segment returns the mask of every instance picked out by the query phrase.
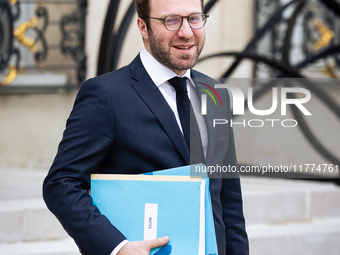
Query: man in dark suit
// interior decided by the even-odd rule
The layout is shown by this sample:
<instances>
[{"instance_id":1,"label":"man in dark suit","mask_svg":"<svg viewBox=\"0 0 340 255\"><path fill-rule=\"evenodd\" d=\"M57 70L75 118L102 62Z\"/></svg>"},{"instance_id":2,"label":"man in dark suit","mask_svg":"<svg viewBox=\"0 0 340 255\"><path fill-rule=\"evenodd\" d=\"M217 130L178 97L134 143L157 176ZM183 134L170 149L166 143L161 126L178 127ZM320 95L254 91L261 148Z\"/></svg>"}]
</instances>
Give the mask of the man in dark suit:
<instances>
[{"instance_id":1,"label":"man in dark suit","mask_svg":"<svg viewBox=\"0 0 340 255\"><path fill-rule=\"evenodd\" d=\"M200 145L202 154L193 161L202 161L209 165L230 166L237 167L233 133L232 129L229 125L213 126L213 118L230 120L229 99L226 89L219 93L224 107L215 107L212 102L208 102L206 117L196 113L200 110L200 92L192 80L200 78L212 80L208 77L191 69L195 65L204 43L204 27L207 16L203 14L203 0L137 0L138 25L145 47L129 65L118 70L89 80L82 85L78 94L55 159L43 186L43 193L47 206L56 216L67 231L84 253L91 255L98 254L103 255L116 254L121 255L136 254L140 255L149 254L152 248L165 245L170 238L164 237L147 241L129 242L99 211L93 204L88 192L90 188L90 177L91 173L116 174L136 174L176 167L190 164L190 147L188 143L186 131L188 126L180 110L179 92L174 89L177 85L170 80L175 77L184 77L185 95L191 90L190 99L196 118L200 135ZM242 208L242 200L239 178L210 178L210 189L219 255L248 255L248 244Z\"/></svg>"}]
</instances>

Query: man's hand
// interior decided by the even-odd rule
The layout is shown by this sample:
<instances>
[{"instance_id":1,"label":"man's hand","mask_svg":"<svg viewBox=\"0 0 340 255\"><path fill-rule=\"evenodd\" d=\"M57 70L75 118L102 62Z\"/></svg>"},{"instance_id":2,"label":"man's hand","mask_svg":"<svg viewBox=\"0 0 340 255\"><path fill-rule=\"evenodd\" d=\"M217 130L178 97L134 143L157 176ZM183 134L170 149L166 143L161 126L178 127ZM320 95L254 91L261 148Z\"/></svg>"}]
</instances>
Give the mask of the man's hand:
<instances>
[{"instance_id":1,"label":"man's hand","mask_svg":"<svg viewBox=\"0 0 340 255\"><path fill-rule=\"evenodd\" d=\"M116 254L119 255L150 255L151 248L152 249L158 247L163 246L167 244L169 240L168 236L160 238L151 240L139 241L130 242L123 246L123 248Z\"/></svg>"}]
</instances>

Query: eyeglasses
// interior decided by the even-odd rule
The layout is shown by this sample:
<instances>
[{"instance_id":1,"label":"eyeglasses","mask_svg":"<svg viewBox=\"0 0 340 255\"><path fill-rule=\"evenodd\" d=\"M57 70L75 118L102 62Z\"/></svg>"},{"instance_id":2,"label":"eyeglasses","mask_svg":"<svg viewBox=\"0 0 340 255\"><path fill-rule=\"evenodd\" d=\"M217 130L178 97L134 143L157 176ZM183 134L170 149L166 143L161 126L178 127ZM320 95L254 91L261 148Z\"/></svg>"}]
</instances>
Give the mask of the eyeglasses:
<instances>
[{"instance_id":1,"label":"eyeglasses","mask_svg":"<svg viewBox=\"0 0 340 255\"><path fill-rule=\"evenodd\" d=\"M170 31L176 31L180 29L183 23L183 18L187 18L189 25L192 29L200 29L205 26L206 21L209 16L203 13L192 13L192 14L188 16L172 15L167 16L164 18L158 18L147 16L145 17L152 19L160 20L163 21L165 28Z\"/></svg>"}]
</instances>

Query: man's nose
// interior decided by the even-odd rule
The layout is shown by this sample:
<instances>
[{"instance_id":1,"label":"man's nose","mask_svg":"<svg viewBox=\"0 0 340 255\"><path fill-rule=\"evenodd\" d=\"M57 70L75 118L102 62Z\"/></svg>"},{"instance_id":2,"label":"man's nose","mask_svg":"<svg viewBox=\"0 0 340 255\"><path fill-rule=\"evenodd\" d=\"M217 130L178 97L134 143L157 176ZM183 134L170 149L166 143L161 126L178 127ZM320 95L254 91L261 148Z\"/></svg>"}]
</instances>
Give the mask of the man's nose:
<instances>
[{"instance_id":1,"label":"man's nose","mask_svg":"<svg viewBox=\"0 0 340 255\"><path fill-rule=\"evenodd\" d=\"M188 18L183 18L183 22L181 27L178 31L178 36L182 38L188 39L192 37L193 36L193 32L192 29L189 24Z\"/></svg>"}]
</instances>

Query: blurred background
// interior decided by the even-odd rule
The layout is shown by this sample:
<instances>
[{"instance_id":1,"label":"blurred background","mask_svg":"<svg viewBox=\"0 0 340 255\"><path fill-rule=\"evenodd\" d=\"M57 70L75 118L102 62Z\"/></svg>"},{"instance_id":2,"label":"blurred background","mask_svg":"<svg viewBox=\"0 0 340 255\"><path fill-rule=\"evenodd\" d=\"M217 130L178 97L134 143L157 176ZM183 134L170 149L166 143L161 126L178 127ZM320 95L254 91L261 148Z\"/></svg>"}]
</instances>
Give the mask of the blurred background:
<instances>
[{"instance_id":1,"label":"blurred background","mask_svg":"<svg viewBox=\"0 0 340 255\"><path fill-rule=\"evenodd\" d=\"M199 62L195 68L216 79L226 78L225 82L239 86L246 97L249 86L253 88L253 101L256 109L269 109L272 103L272 87L286 86L274 82L281 78L296 78L294 86L303 87L311 92L311 100L304 105L313 115L304 117L293 107L288 107L287 116L280 115L280 108L270 116L257 116L246 110L245 116L234 116L236 123L255 119L297 119L299 124L293 128L266 125L260 128L240 125L234 126L239 165L250 166L271 165L295 166L298 171L289 175L246 173L241 175L245 212L251 255L296 254L326 254L331 255L340 253L340 205L339 171L340 145L340 1L336 0L211 0L206 2L205 12L210 15L206 25L206 43ZM78 89L84 80L129 64L143 47L142 39L137 28L133 0L44 0L0 0L0 239L0 254L78 254L77 248L51 213L47 210L41 197L41 185L53 160Z\"/></svg>"}]
</instances>

